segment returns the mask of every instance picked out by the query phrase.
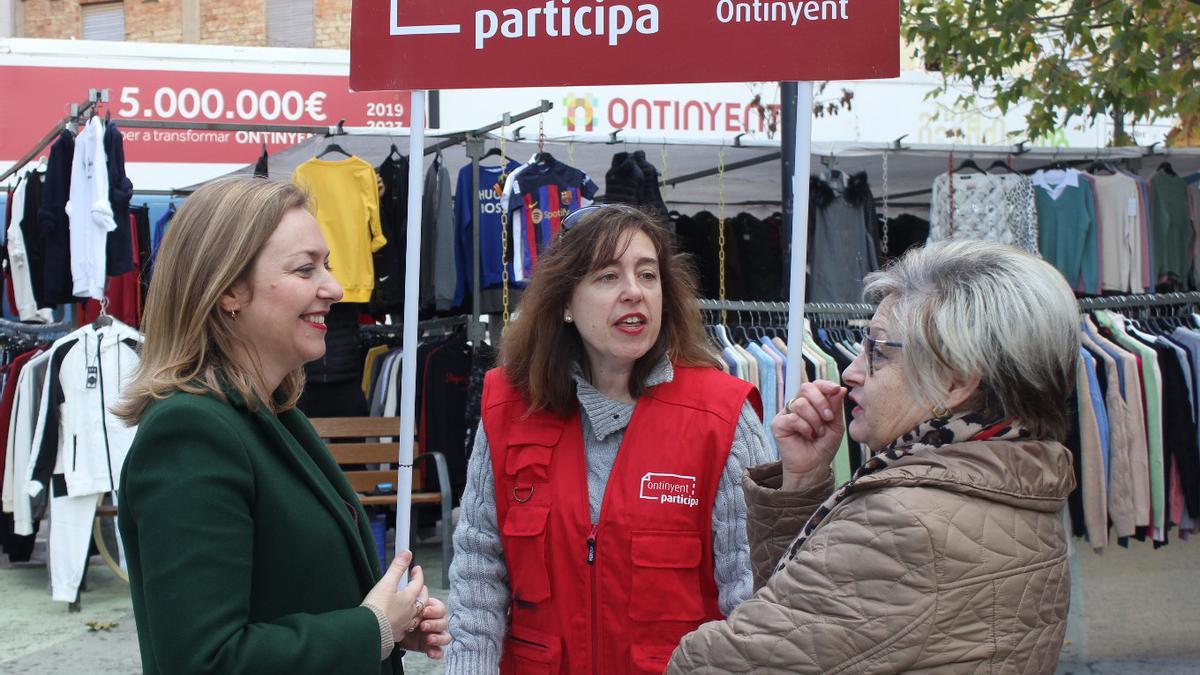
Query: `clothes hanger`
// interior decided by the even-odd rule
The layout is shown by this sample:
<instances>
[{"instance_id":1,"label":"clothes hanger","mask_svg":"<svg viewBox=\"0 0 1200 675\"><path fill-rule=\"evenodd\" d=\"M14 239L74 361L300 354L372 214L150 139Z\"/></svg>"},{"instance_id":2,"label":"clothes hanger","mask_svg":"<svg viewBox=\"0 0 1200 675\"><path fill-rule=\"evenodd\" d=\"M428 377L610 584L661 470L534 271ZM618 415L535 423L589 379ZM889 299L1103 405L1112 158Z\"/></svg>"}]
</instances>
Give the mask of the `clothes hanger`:
<instances>
[{"instance_id":1,"label":"clothes hanger","mask_svg":"<svg viewBox=\"0 0 1200 675\"><path fill-rule=\"evenodd\" d=\"M92 322L91 327L96 330L113 325L113 318L107 314L108 300L107 296L100 299L100 311L95 320Z\"/></svg>"},{"instance_id":2,"label":"clothes hanger","mask_svg":"<svg viewBox=\"0 0 1200 675\"><path fill-rule=\"evenodd\" d=\"M971 168L981 174L988 174L971 158L967 158L956 168L954 169L953 173L959 173Z\"/></svg>"},{"instance_id":3,"label":"clothes hanger","mask_svg":"<svg viewBox=\"0 0 1200 675\"><path fill-rule=\"evenodd\" d=\"M1017 174L1018 172L1013 169L1005 160L997 159L987 168L988 174L994 170L999 170L1003 173Z\"/></svg>"},{"instance_id":4,"label":"clothes hanger","mask_svg":"<svg viewBox=\"0 0 1200 675\"><path fill-rule=\"evenodd\" d=\"M324 148L316 157L317 160L332 152L337 152L343 154L348 158L353 156L336 143L332 142Z\"/></svg>"},{"instance_id":5,"label":"clothes hanger","mask_svg":"<svg viewBox=\"0 0 1200 675\"><path fill-rule=\"evenodd\" d=\"M1157 170L1162 171L1172 176L1176 175L1176 173L1172 166L1170 162L1166 161L1160 163Z\"/></svg>"}]
</instances>

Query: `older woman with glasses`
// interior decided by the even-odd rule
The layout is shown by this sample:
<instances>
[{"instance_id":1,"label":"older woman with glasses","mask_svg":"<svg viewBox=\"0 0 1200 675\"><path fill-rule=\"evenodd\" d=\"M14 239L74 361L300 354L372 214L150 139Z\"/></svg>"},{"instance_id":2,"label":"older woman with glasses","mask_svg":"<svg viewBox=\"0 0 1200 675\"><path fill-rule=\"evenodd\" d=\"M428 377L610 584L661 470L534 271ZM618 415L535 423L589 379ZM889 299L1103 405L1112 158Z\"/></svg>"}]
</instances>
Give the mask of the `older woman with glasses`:
<instances>
[{"instance_id":1,"label":"older woman with glasses","mask_svg":"<svg viewBox=\"0 0 1200 675\"><path fill-rule=\"evenodd\" d=\"M691 272L671 250L667 231L646 214L627 206L608 205L577 211L562 222L562 233L541 256L514 323L504 332L500 367L486 375L481 426L469 464L451 571L451 626L456 638L447 653L449 673L661 673L680 638L706 621L720 620L750 595L752 583L740 478L746 467L769 460L758 395L749 384L718 371L703 329Z\"/></svg>"},{"instance_id":2,"label":"older woman with glasses","mask_svg":"<svg viewBox=\"0 0 1200 675\"><path fill-rule=\"evenodd\" d=\"M992 243L959 241L912 251L891 267L867 277L865 295L878 306L860 355L843 373L848 390L823 380L807 384L771 424L783 462L752 468L744 479L757 592L723 621L707 623L683 639L666 672L896 673L901 671L1053 673L1063 641L1069 596L1067 544L1059 513L1074 485L1071 454L1059 441L1068 431L1067 401L1072 392L1078 351L1078 310L1069 286L1050 265L1014 248ZM841 413L846 395L854 402L848 434L877 453L845 484L834 490L829 466L846 426Z\"/></svg>"}]
</instances>

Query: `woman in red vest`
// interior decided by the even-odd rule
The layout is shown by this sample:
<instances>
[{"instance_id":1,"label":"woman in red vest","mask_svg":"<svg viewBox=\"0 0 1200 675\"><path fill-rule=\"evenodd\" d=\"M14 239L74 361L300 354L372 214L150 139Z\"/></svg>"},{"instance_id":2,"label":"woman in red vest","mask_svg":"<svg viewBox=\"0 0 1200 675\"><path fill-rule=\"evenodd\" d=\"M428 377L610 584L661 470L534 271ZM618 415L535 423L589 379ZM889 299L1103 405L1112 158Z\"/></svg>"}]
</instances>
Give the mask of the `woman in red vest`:
<instances>
[{"instance_id":1,"label":"woman in red vest","mask_svg":"<svg viewBox=\"0 0 1200 675\"><path fill-rule=\"evenodd\" d=\"M559 238L540 257L515 321L504 334L500 367L485 376L481 426L470 461L451 570L451 631L456 637L447 654L447 673L661 673L680 638L703 623L724 617L752 593L741 478L744 469L769 457L758 395L750 384L720 372L704 333L691 269L671 251L668 232L651 217L629 206L606 205L582 208L563 220Z\"/></svg>"}]
</instances>

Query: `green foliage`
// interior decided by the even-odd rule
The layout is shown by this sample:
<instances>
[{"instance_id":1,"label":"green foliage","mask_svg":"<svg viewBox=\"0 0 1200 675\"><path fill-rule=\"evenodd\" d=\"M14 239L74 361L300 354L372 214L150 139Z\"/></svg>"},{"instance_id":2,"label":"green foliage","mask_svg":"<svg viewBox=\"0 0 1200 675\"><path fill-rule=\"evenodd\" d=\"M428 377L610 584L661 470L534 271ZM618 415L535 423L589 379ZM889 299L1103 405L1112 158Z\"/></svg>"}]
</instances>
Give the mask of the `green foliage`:
<instances>
[{"instance_id":1,"label":"green foliage","mask_svg":"<svg viewBox=\"0 0 1200 675\"><path fill-rule=\"evenodd\" d=\"M963 103L975 103L978 98L990 98L1002 112L1024 101L1030 104L1025 133L1034 139L1047 136L1074 119L1090 119L1107 114L1116 120L1116 145L1128 141L1120 136L1125 125L1178 116L1191 121L1200 109L1200 0L902 0L902 32L928 65L939 67L944 79L938 95L960 80L973 88Z\"/></svg>"}]
</instances>

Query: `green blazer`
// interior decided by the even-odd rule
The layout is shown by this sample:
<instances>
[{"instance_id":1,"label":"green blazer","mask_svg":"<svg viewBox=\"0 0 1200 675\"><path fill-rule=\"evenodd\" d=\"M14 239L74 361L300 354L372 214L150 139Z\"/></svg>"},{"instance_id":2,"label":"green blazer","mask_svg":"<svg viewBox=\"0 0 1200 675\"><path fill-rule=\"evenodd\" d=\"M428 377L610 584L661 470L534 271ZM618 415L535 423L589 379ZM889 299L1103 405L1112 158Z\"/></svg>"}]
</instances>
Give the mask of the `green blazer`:
<instances>
[{"instance_id":1,"label":"green blazer","mask_svg":"<svg viewBox=\"0 0 1200 675\"><path fill-rule=\"evenodd\" d=\"M399 648L381 664L379 630L374 613L358 605L381 575L366 514L327 449L302 413L294 409L276 416L264 409L251 413L241 398L228 392L228 404L213 396L178 393L147 407L121 473L119 498L119 526L125 549L144 673L402 673Z\"/></svg>"}]
</instances>

